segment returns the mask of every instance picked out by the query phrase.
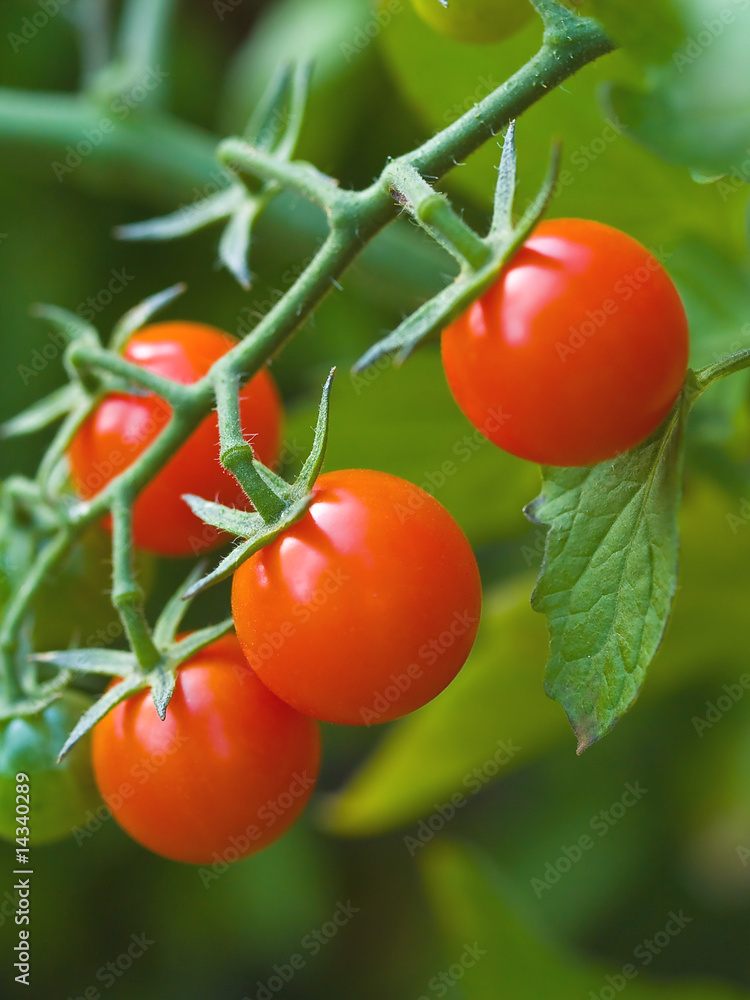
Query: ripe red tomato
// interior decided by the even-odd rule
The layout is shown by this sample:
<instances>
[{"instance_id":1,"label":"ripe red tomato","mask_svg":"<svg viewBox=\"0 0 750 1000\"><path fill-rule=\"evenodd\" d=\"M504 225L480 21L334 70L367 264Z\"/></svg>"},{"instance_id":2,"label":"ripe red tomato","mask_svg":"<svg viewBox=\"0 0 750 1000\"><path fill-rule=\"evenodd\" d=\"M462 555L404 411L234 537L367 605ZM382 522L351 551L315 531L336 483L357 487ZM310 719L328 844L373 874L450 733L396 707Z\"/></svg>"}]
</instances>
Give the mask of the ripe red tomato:
<instances>
[{"instance_id":1,"label":"ripe red tomato","mask_svg":"<svg viewBox=\"0 0 750 1000\"><path fill-rule=\"evenodd\" d=\"M680 391L686 373L689 343L687 320L679 295L664 269L645 247L616 229L588 220L562 219L541 223L503 271L494 286L442 334L442 356L447 379L457 403L475 426L500 447L526 460L557 466L586 466L610 459L640 443L664 421Z\"/></svg>"},{"instance_id":2,"label":"ripe red tomato","mask_svg":"<svg viewBox=\"0 0 750 1000\"><path fill-rule=\"evenodd\" d=\"M323 720L347 724L367 724L395 719L424 705L447 686L465 662L475 638L481 609L481 587L476 561L466 538L446 510L426 492L399 478L376 471L350 470L321 475L313 489L314 499L306 516L240 566L233 576L232 606L237 636L249 662L263 683L294 708Z\"/></svg>"},{"instance_id":3,"label":"ripe red tomato","mask_svg":"<svg viewBox=\"0 0 750 1000\"><path fill-rule=\"evenodd\" d=\"M134 541L137 546L162 555L179 556L212 549L227 537L202 523L181 498L182 493L192 493L233 506L247 506L247 500L235 479L220 464L217 414L211 413L142 492L134 505ZM68 450L74 483L80 495L88 500L134 461L162 431L172 414L166 401L152 394L134 395L110 394L80 428ZM191 384L207 373L212 364L238 342L233 337L213 327L183 321L154 324L131 336L124 353L126 359L150 371L177 382ZM265 369L250 380L241 393L241 413L244 429L251 437L256 457L269 466L277 459L280 440L281 404L274 381Z\"/></svg>"},{"instance_id":4,"label":"ripe red tomato","mask_svg":"<svg viewBox=\"0 0 750 1000\"><path fill-rule=\"evenodd\" d=\"M232 861L263 849L283 834L299 816L309 798L317 776L320 752L318 724L277 699L251 674L235 637L226 635L179 667L177 684L164 721L158 717L150 692L139 693L119 705L94 727L92 744L94 773L102 797L121 826L142 845L173 860L199 864Z\"/></svg>"}]
</instances>

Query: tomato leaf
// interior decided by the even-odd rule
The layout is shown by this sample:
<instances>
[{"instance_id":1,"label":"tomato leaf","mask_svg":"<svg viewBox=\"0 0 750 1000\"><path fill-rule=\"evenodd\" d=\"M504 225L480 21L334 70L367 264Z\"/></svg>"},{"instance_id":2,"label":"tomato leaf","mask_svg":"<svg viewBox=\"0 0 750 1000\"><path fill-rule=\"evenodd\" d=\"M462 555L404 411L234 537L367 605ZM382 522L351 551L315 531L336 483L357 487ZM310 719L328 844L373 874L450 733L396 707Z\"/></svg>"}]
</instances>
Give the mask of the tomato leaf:
<instances>
[{"instance_id":1,"label":"tomato leaf","mask_svg":"<svg viewBox=\"0 0 750 1000\"><path fill-rule=\"evenodd\" d=\"M549 526L542 569L532 600L533 608L547 616L551 645L544 689L564 707L576 735L579 754L608 731L635 700L666 626L677 581L678 532L684 424L689 403L684 392L664 425L642 445L611 461L589 468L544 468L542 493L526 510L531 521Z\"/></svg>"}]
</instances>

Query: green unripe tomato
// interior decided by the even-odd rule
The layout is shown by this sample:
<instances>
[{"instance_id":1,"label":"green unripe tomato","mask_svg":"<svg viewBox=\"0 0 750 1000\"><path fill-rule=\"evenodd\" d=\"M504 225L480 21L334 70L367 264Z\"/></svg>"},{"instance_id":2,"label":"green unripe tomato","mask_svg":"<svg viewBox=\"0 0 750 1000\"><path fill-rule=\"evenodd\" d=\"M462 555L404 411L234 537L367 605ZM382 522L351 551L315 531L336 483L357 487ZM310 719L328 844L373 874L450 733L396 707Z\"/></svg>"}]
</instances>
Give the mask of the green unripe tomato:
<instances>
[{"instance_id":1,"label":"green unripe tomato","mask_svg":"<svg viewBox=\"0 0 750 1000\"><path fill-rule=\"evenodd\" d=\"M464 42L486 44L497 42L512 35L530 19L534 12L528 0L447 0L447 7L439 0L412 0L413 6L424 21L441 33Z\"/></svg>"},{"instance_id":2,"label":"green unripe tomato","mask_svg":"<svg viewBox=\"0 0 750 1000\"><path fill-rule=\"evenodd\" d=\"M87 809L94 807L100 802L92 773L88 736L81 740L59 765L55 762L58 753L71 730L89 704L88 699L78 693L66 692L62 697L35 716L17 717L0 723L0 838L10 841L16 841L16 775L23 772L29 776L30 798L27 827L28 833L30 847L58 840L70 835L74 827L82 822Z\"/></svg>"}]
</instances>

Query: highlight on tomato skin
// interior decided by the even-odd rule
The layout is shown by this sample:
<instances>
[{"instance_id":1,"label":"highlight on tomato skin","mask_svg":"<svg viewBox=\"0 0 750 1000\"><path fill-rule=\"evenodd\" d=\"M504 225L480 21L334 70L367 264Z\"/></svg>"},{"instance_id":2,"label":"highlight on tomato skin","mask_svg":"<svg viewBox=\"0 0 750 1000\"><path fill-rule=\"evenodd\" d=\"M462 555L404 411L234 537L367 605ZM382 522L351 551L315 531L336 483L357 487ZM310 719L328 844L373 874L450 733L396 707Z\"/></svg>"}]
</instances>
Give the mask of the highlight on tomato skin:
<instances>
[{"instance_id":1,"label":"highlight on tomato skin","mask_svg":"<svg viewBox=\"0 0 750 1000\"><path fill-rule=\"evenodd\" d=\"M233 476L221 466L217 415L212 411L139 495L133 509L134 545L160 555L183 556L211 550L226 540L226 535L202 523L181 498L183 493L191 493L235 507L247 507L249 503ZM167 402L151 393L127 395L111 393L78 429L69 449L72 478L78 494L88 500L139 457L164 429L172 414ZM199 323L177 321L154 324L135 333L126 345L123 357L147 370L186 385L194 382L207 373L213 363L238 343L235 338L215 328ZM258 460L271 467L278 458L281 438L282 408L278 390L270 373L264 368L246 384L240 394L241 420Z\"/></svg>"},{"instance_id":2,"label":"highlight on tomato skin","mask_svg":"<svg viewBox=\"0 0 750 1000\"><path fill-rule=\"evenodd\" d=\"M237 636L252 669L267 687L291 706L320 720L353 725L367 725L394 720L426 704L452 681L468 657L476 635L481 611L481 584L476 561L466 537L448 512L428 493L396 476L367 470L347 470L322 474L314 487L312 504L306 516L240 566L232 579L232 608Z\"/></svg>"},{"instance_id":3,"label":"highlight on tomato skin","mask_svg":"<svg viewBox=\"0 0 750 1000\"><path fill-rule=\"evenodd\" d=\"M689 348L688 322L679 294L661 263L640 243L614 228L590 220L558 219L540 223L503 271L494 285L442 334L442 356L446 377L456 402L473 424L498 446L522 459L554 466L589 466L614 458L642 442L661 425L676 402L686 377Z\"/></svg>"},{"instance_id":4,"label":"highlight on tomato skin","mask_svg":"<svg viewBox=\"0 0 750 1000\"><path fill-rule=\"evenodd\" d=\"M202 650L178 669L177 684L163 722L157 714L150 691L142 692L120 704L94 727L92 742L93 764L98 787L115 820L142 846L172 860L196 864L227 863L258 852L278 839L300 816L315 786L321 756L318 723L278 700L250 671L234 635L228 635Z\"/></svg>"}]
</instances>

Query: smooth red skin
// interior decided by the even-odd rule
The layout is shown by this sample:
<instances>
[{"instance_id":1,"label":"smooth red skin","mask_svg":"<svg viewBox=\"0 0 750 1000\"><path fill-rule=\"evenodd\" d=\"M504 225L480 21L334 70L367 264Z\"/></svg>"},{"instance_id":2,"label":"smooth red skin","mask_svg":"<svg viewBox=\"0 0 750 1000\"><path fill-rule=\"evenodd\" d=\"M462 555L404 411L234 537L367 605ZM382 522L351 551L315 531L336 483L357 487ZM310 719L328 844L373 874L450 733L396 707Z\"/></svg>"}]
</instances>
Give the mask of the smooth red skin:
<instances>
[{"instance_id":1,"label":"smooth red skin","mask_svg":"<svg viewBox=\"0 0 750 1000\"><path fill-rule=\"evenodd\" d=\"M227 536L206 526L192 512L180 496L188 492L232 506L247 507L249 502L233 477L221 465L217 414L212 412L142 492L134 504L134 545L161 555L174 556L189 555L217 547ZM79 494L87 500L134 461L163 430L172 412L163 399L152 394L142 396L113 394L107 397L79 429L69 449L73 480ZM211 365L236 344L238 340L213 327L187 322L169 322L148 326L131 337L124 352L125 358L150 371L177 382L189 385L205 375ZM278 457L281 431L281 405L278 391L270 374L263 369L242 389L240 409L243 427L249 436L256 455L265 465L272 465Z\"/></svg>"},{"instance_id":2,"label":"smooth red skin","mask_svg":"<svg viewBox=\"0 0 750 1000\"><path fill-rule=\"evenodd\" d=\"M670 278L645 247L618 230L593 221L567 219L542 222L512 260L493 287L442 334L442 357L447 378L455 400L473 424L501 448L527 460L556 466L586 466L610 459L640 443L662 424L679 394L686 373L689 344L688 326L681 300ZM574 336L589 319L587 309L606 321L590 336ZM628 280L650 263L649 278L628 298ZM603 307L610 299L618 309L608 317Z\"/></svg>"},{"instance_id":3,"label":"smooth red skin","mask_svg":"<svg viewBox=\"0 0 750 1000\"><path fill-rule=\"evenodd\" d=\"M119 705L94 727L92 743L93 767L99 791L118 822L140 845L175 861L199 864L236 860L236 841L249 841L243 857L259 851L280 837L298 818L311 794L310 788L277 816L263 807L290 791L296 774L317 778L320 754L319 730L316 721L291 709L267 690L250 670L235 637L229 635L212 644L179 668L176 687L163 722L158 717L150 691L133 696ZM250 837L248 827L260 830L257 840Z\"/></svg>"},{"instance_id":4,"label":"smooth red skin","mask_svg":"<svg viewBox=\"0 0 750 1000\"><path fill-rule=\"evenodd\" d=\"M420 707L440 693L458 673L474 643L481 607L481 584L473 551L458 525L438 502L413 484L381 472L350 470L323 474L316 483L313 502L306 516L240 566L233 577L232 606L237 635L248 660L264 684L292 707L322 720L348 725L390 721ZM371 717L377 697L393 686L392 675L404 675L412 663L422 671L375 719ZM450 627L461 613L474 620L455 628L463 633L430 664L422 647Z\"/></svg>"}]
</instances>

